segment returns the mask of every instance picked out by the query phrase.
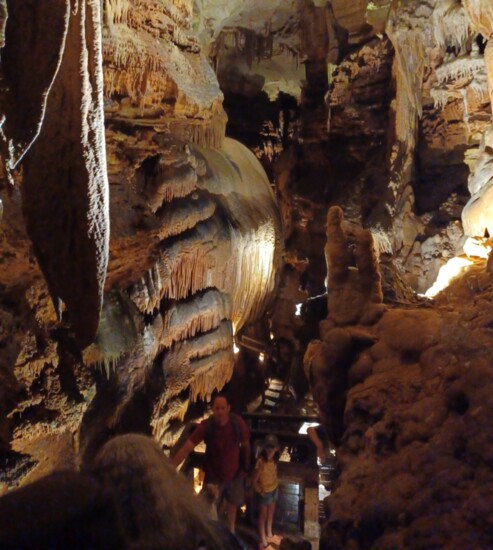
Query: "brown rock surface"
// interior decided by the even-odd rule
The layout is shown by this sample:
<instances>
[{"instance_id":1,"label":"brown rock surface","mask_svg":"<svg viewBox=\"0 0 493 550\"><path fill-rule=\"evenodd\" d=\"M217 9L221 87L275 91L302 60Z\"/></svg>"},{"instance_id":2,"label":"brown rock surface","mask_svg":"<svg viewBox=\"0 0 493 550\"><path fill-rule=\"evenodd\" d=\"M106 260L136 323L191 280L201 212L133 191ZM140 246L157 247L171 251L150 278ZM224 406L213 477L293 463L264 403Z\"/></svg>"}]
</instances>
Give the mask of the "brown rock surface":
<instances>
[{"instance_id":1,"label":"brown rock surface","mask_svg":"<svg viewBox=\"0 0 493 550\"><path fill-rule=\"evenodd\" d=\"M23 223L20 188L32 223L57 223L67 204L79 205L90 193L74 195L64 187L70 165L81 178L80 162L92 150L79 143L73 120L82 115L75 100L75 118L58 106L59 84L80 90L81 72L56 74L71 1L54 2L47 26L42 3L31 0L0 1L0 44L2 48L1 120L4 166L10 173L26 149L24 173L14 171L12 193L0 188L0 441L6 475L0 482L10 486L89 456L114 433L130 431L152 432L162 445L171 445L190 416L189 403L205 398L229 379L233 370L232 335L257 318L279 343L285 363L296 364L308 345L304 365L324 422L338 448L341 475L328 501L322 548L488 548L492 547L491 408L491 267L485 272L491 230L491 7L488 2L435 0L353 2L224 0L105 0L102 42L107 175L109 184L111 237L100 327L94 343L82 350L74 341L64 311L60 323L48 293L61 294L52 280L60 279L69 294L77 286L64 268L70 253L56 255L61 246L53 240L46 285ZM288 239L277 300L263 319L262 313L274 290L282 236L271 186L248 151L225 137L224 95L230 121L228 132L250 146L274 179ZM475 237L470 266L435 301L419 299L448 260L463 253L466 237ZM93 333L102 287L80 306L82 329ZM65 219L51 231L62 241L73 236ZM62 192L45 193L38 179L62 185ZM95 274L101 256L90 266L82 254L73 259ZM38 256L45 237L30 229ZM16 73L28 58L32 70ZM95 185L91 170L82 180ZM92 118L101 139L103 126Z\"/></svg>"},{"instance_id":2,"label":"brown rock surface","mask_svg":"<svg viewBox=\"0 0 493 550\"><path fill-rule=\"evenodd\" d=\"M305 355L305 365L314 396L324 411L323 420L334 442L339 442L337 453L341 474L331 495L326 500L328 519L324 526L322 548L348 548L355 544L359 548L410 548L453 547L458 541L465 547L487 548L491 542L488 505L480 503L489 490L478 488L490 485L493 479L487 472L492 448L488 434L491 414L491 383L488 375L491 350L488 305L493 287L490 274L484 270L485 262L477 263L438 297L433 308L389 309L364 329L369 333L363 353L351 341L351 334L360 329L356 316L348 328L326 328L337 324L337 301L344 294L330 285L330 276L334 250L339 250L338 258L343 259L343 233L334 241L333 231L328 231L328 246L332 253L328 258L329 283L329 318L321 327L322 341L312 341ZM478 506L477 514L471 514L471 501ZM329 213L329 221L337 211L333 207Z\"/></svg>"},{"instance_id":3,"label":"brown rock surface","mask_svg":"<svg viewBox=\"0 0 493 550\"><path fill-rule=\"evenodd\" d=\"M21 215L21 201L16 187L10 196L2 189L1 246L2 345L0 349L2 392L0 446L8 465L5 483L10 486L39 476L63 463L72 464L89 455L115 431L137 430L151 432L164 444L173 444L190 402L207 398L231 377L233 366L233 333L260 316L274 289L281 248L281 228L271 187L255 156L239 143L224 139L224 118L218 84L190 28L191 7L186 3L135 2L130 6L123 2L106 2L103 38L106 122L106 147L95 147L102 157L93 156L89 145L103 133L102 104L94 100L87 111L83 93L69 94L93 76L85 72L84 57L76 56L77 40L69 29L63 60L50 93L42 132L26 156L22 174L15 174L23 194L22 204L38 255L51 245L50 259L43 264L52 295L62 295L54 280L83 302L74 309L67 298L71 324L67 323L66 311L59 321L31 249ZM85 274L95 272L87 257L73 246L77 239L91 239L99 252L108 244L95 213L90 226L75 222L77 214L84 218L85 198L98 202L108 190L99 186L99 160L107 161L102 180L109 180L111 236L108 269L96 270L101 286L105 277L103 309L96 338L88 336L98 326L99 305L93 303L91 283ZM96 73L102 69L97 43L88 64ZM79 262L84 288L80 290L69 269ZM102 100L103 85L94 77L92 92ZM76 9L69 25L86 24ZM89 10L95 6L89 2L88 20L100 25L101 19ZM89 172L85 172L78 158L88 160ZM75 326L81 339L74 340L70 329ZM82 181L88 182L88 192L82 192ZM68 237L72 248L61 245ZM60 110L61 103L72 106Z\"/></svg>"}]
</instances>

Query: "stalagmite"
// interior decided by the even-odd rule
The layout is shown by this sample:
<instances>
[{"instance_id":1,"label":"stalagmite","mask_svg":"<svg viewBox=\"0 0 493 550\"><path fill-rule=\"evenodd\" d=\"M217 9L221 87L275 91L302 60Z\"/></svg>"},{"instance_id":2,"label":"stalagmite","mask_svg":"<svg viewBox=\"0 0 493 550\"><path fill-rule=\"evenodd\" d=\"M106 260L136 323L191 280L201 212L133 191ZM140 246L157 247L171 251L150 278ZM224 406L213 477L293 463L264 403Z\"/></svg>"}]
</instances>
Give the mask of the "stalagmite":
<instances>
[{"instance_id":1,"label":"stalagmite","mask_svg":"<svg viewBox=\"0 0 493 550\"><path fill-rule=\"evenodd\" d=\"M372 324L384 311L380 272L373 245L371 232L367 230L358 230L356 234L356 247L353 255L351 251L350 242L343 225L343 212L338 206L334 206L329 209L327 216L327 243L325 248L328 276L328 303L329 317L336 326L343 326L356 323L367 324Z\"/></svg>"}]
</instances>

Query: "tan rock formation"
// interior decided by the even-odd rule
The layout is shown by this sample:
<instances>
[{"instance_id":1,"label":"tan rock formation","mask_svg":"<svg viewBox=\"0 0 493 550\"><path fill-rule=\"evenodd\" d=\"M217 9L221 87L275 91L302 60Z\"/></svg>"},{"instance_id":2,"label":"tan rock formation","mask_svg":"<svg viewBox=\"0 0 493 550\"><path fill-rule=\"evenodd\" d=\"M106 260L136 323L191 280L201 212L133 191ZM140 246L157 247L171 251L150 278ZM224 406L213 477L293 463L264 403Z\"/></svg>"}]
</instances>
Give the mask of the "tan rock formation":
<instances>
[{"instance_id":1,"label":"tan rock formation","mask_svg":"<svg viewBox=\"0 0 493 550\"><path fill-rule=\"evenodd\" d=\"M328 319L320 324L321 341L315 340L310 343L305 354L304 363L305 372L310 383L314 397L318 403L325 423L330 429L331 436L335 442L342 435L340 417L344 407L347 373L357 349L374 343L374 336L364 327L373 325L384 312L385 307L382 303L380 275L373 247L373 240L369 231L359 230L356 236L356 249L353 254L350 249L348 236L343 227L343 215L340 207L334 206L329 209L327 217L327 240L326 251L328 278Z\"/></svg>"},{"instance_id":2,"label":"tan rock formation","mask_svg":"<svg viewBox=\"0 0 493 550\"><path fill-rule=\"evenodd\" d=\"M307 345L305 368L323 420L338 448L341 476L330 497L322 548L489 548L491 544L491 287L491 275L485 272L485 231L491 236L491 5L480 1L322 1L104 0L102 34L104 99L111 230L102 315L96 340L81 352L72 337L66 317L58 319L41 272L22 221L21 185L26 202L44 192L35 188L38 173L66 182L68 159L80 177L81 143L51 159L48 139L58 128L71 137L75 119L56 109L60 88L81 89L82 71L69 80L63 66L77 46L62 39L78 20L68 12L69 0L50 5L32 0L0 1L0 42L5 41L2 53L1 123L5 166L10 172L23 156L27 170L12 173L17 186L0 192L0 450L8 460L5 481L9 486L35 477L58 465L75 463L77 451L87 458L115 432L151 431L163 446L172 445L191 414L189 403L206 398L229 379L233 370L232 335L260 317L264 336L272 329L284 363L296 367ZM247 141L275 179L288 236L282 284L267 319L261 317L274 292L282 238L271 186L250 153L224 136L226 122L220 89L212 68L217 69L230 119L229 131ZM426 292L447 260L462 252L464 235L477 237L470 251L472 265L434 301L423 301L412 291ZM59 194L42 197L59 213ZM71 284L62 267L51 278ZM32 70L18 72L28 59ZM34 220L46 220L46 208ZM323 296L328 271L328 297Z\"/></svg>"},{"instance_id":3,"label":"tan rock formation","mask_svg":"<svg viewBox=\"0 0 493 550\"><path fill-rule=\"evenodd\" d=\"M70 323L81 348L93 341L98 327L108 256L109 227L108 212L108 183L106 178L103 108L101 50L101 16L98 2L88 1L73 6L68 2L57 2L49 7L29 2L19 2L9 7L6 29L6 45L2 54L3 85L2 98L2 129L7 173L11 172L23 156L22 205L29 235L60 317L65 303ZM33 49L41 59L31 57ZM52 19L53 27L45 24Z\"/></svg>"},{"instance_id":4,"label":"tan rock formation","mask_svg":"<svg viewBox=\"0 0 493 550\"><path fill-rule=\"evenodd\" d=\"M479 505L489 493L492 478L486 471L491 449L484 432L491 416L490 399L483 400L483 392L490 392L486 373L491 344L487 333L491 317L488 304L492 287L490 274L484 272L484 261L469 270L464 278L456 280L438 299L435 307L380 310L381 316L365 327L361 327L361 315L340 283L352 289L361 287L355 270L352 278L347 268L352 256L350 240L341 228L341 210L332 206L328 216L329 317L319 325L321 339L310 344L305 355L305 368L314 395L321 407L322 419L333 441L340 442L337 454L342 473L332 494L326 500L328 520L323 529L322 548L349 548L354 543L360 548L405 548L456 545L488 547L490 538L488 529L477 528L488 523L488 506ZM367 287L378 291L377 279L371 276ZM340 311L351 311L352 315L341 316ZM475 473L480 471L481 490ZM344 307L338 302L345 294ZM472 515L470 506L479 506Z\"/></svg>"},{"instance_id":5,"label":"tan rock formation","mask_svg":"<svg viewBox=\"0 0 493 550\"><path fill-rule=\"evenodd\" d=\"M105 5L105 23L103 38L103 53L105 65L104 88L106 97L111 100L107 107L107 113L113 117L149 119L171 130L177 137L206 146L219 146L224 136L226 118L222 106L222 95L215 76L192 29L192 7L190 3L177 0L165 4L157 0L106 0Z\"/></svg>"},{"instance_id":6,"label":"tan rock formation","mask_svg":"<svg viewBox=\"0 0 493 550\"><path fill-rule=\"evenodd\" d=\"M38 476L64 461L76 460L75 454L90 455L111 430L122 429L130 419L137 399L147 400L134 422L153 430L162 443L171 444L176 436L168 423L183 420L189 400L206 399L214 390L222 387L233 373L233 333L260 316L273 294L282 245L281 227L271 186L255 157L244 146L224 138L224 116L218 84L191 31L191 3L125 2L107 0L104 4L106 25L103 34L107 158L101 138L103 129L101 46L98 42L101 20L94 2L82 3L70 14L61 63L48 97L44 122L39 136L25 156L21 181L24 211L53 295L61 295L71 315L74 294L84 301L77 304L78 317L70 317L80 342L75 346L66 319L58 320L30 249L21 218L17 187L10 197L2 193L5 212L1 220L2 273L2 299L10 302L1 315L13 339L1 349L3 388L11 394L2 402L1 449L12 454L8 485ZM89 273L98 275L100 298L106 270L98 269L108 244L98 211L110 217L112 230L103 308L97 338L91 336L98 326L86 312L99 314ZM58 173L57 191L36 187L40 173L48 185ZM96 253L92 261L77 243L88 239ZM83 293L69 270L81 261L79 277L84 283ZM92 225L83 225L86 207L93 208ZM76 54L85 39L89 58ZM52 270L53 252L59 252L58 270ZM42 103L33 120L37 125L44 114ZM107 176L110 184L110 210L106 202ZM22 18L12 9L11 25ZM13 317L21 315L23 321L14 326ZM69 236L72 248L61 244ZM88 172L78 158L87 160ZM99 32L92 36L89 23ZM53 236L43 232L50 226ZM83 181L89 182L84 194Z\"/></svg>"}]
</instances>

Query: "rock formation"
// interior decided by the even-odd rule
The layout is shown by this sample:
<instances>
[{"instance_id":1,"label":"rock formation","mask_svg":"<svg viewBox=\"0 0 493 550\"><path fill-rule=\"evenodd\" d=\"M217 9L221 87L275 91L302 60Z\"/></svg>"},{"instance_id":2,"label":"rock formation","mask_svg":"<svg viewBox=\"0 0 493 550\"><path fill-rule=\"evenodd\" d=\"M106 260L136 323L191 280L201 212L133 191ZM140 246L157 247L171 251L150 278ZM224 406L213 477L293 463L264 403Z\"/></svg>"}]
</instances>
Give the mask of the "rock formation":
<instances>
[{"instance_id":1,"label":"rock formation","mask_svg":"<svg viewBox=\"0 0 493 550\"><path fill-rule=\"evenodd\" d=\"M324 411L323 420L338 448L338 458L342 471L332 495L326 499L328 520L325 526L322 548L421 548L444 547L487 548L491 544L489 492L493 480L488 467L491 443L487 434L492 400L483 397L491 392L488 357L491 352L489 332L491 277L485 270L484 261L456 280L438 297L434 306L383 309L380 302L379 283L375 262L363 262L371 257L371 242L355 252L358 269L346 270L352 254L340 224L340 210L333 206L329 212L328 227L329 317L319 325L321 340L310 343L305 356L305 365L315 396ZM370 300L351 300L364 287Z\"/></svg>"},{"instance_id":2,"label":"rock formation","mask_svg":"<svg viewBox=\"0 0 493 550\"><path fill-rule=\"evenodd\" d=\"M90 1L72 5L66 1L55 3L52 8L32 2L16 2L9 5L6 29L6 44L2 53L3 85L2 109L5 162L8 174L23 157L22 205L27 228L37 259L47 281L51 296L61 318L64 303L77 341L83 348L94 339L98 327L108 258L109 225L102 86L101 19L99 1ZM53 27L45 23L53 18ZM34 50L38 57L30 57Z\"/></svg>"},{"instance_id":3,"label":"rock formation","mask_svg":"<svg viewBox=\"0 0 493 550\"><path fill-rule=\"evenodd\" d=\"M298 376L304 368L341 462L341 476L329 500L323 540L329 548L491 548L489 381L491 274L491 187L492 7L480 0L271 1L181 0L56 0L48 4L31 0L0 0L0 138L5 176L0 193L0 446L6 474L0 482L12 486L89 456L114 433L135 431L151 434L165 447L173 443L194 411L190 404L203 401L228 381L234 370L233 338L243 331L268 339L270 332ZM437 274L443 292L432 300L419 295L435 293ZM447 272L454 265L460 268L450 287Z\"/></svg>"},{"instance_id":4,"label":"rock formation","mask_svg":"<svg viewBox=\"0 0 493 550\"><path fill-rule=\"evenodd\" d=\"M23 92L19 98L6 85L4 131L7 148L15 153L14 161L4 158L10 171L22 161L22 173L15 173L16 187L1 196L6 208L2 221L2 396L1 448L8 462L7 486L35 478L56 467L87 456L115 431L126 431L132 426L151 433L163 444L171 444L181 429L189 402L207 398L229 380L233 371L233 334L259 317L273 294L282 243L281 228L271 187L255 156L242 145L224 137L225 120L218 83L190 29L191 6L177 2L164 7L161 2L124 2L107 0L104 4L104 29L98 2L59 5L26 23L25 14L42 8L30 2L7 5L6 43L2 60L6 82L12 80ZM35 68L43 75L28 92L29 80L15 81L13 63L27 53L18 45L21 32L30 32L39 41L51 39L46 46L53 55ZM53 17L59 19L59 42L35 26ZM32 119L18 122L15 101L23 99L33 106ZM105 104L106 131L103 137L103 91ZM33 256L27 236L32 239Z\"/></svg>"}]
</instances>

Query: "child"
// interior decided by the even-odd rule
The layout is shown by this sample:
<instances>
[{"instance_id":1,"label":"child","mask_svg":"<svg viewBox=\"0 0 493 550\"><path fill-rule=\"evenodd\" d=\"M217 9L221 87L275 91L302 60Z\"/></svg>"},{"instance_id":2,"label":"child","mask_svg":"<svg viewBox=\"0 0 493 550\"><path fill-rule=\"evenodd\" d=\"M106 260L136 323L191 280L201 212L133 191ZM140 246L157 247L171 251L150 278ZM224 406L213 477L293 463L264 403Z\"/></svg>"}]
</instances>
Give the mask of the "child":
<instances>
[{"instance_id":1,"label":"child","mask_svg":"<svg viewBox=\"0 0 493 550\"><path fill-rule=\"evenodd\" d=\"M277 465L279 458L279 445L277 436L270 434L265 437L263 444L263 449L256 464L252 480L252 484L255 491L259 494L260 500L260 509L258 521L258 528L261 541L259 545L259 550L272 549L269 543L279 544L282 539L278 535L273 535L272 528L273 519L278 495L278 486Z\"/></svg>"}]
</instances>

